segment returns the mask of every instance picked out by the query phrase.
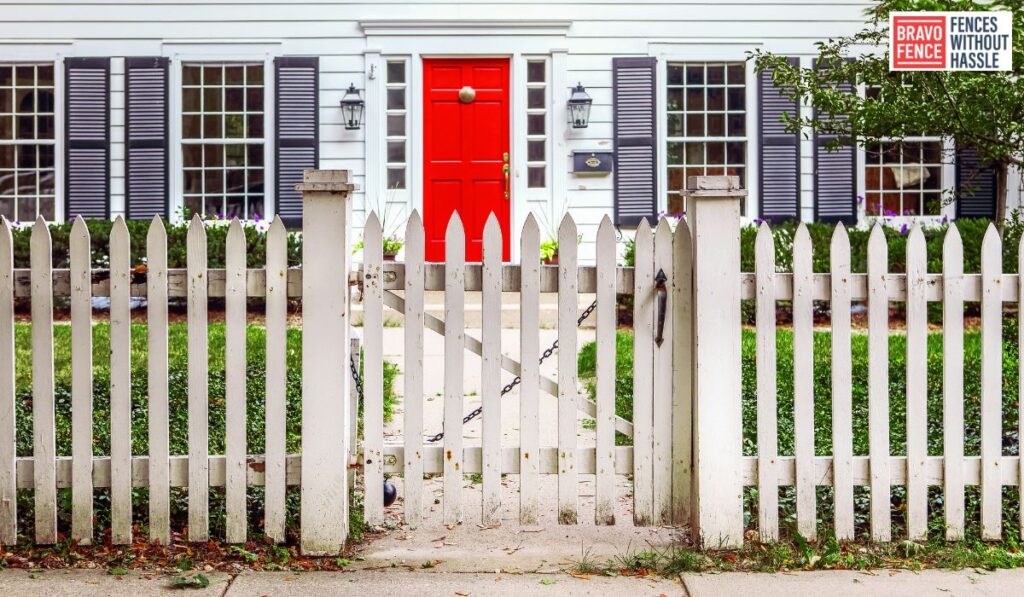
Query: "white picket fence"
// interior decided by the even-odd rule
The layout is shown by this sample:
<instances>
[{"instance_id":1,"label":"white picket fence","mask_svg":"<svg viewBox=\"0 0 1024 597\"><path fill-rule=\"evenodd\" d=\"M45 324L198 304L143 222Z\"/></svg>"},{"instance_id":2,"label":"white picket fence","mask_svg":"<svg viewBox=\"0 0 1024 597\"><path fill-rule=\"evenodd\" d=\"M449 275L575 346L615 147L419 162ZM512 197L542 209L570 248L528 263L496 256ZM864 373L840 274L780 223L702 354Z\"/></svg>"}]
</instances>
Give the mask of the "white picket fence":
<instances>
[{"instance_id":1,"label":"white picket fence","mask_svg":"<svg viewBox=\"0 0 1024 597\"><path fill-rule=\"evenodd\" d=\"M740 273L738 181L719 176L691 180L688 217L673 227L665 220L636 229L636 267L617 267L616 233L608 218L597 229L596 266L578 265L576 224L567 216L559 226L559 265L540 265L540 230L531 216L521 232L521 264L501 263L502 233L493 216L484 228L483 263L466 263L464 225L453 216L446 233L446 263L425 263L423 223L414 212L407 225L405 263L383 261L380 222L374 214L366 221L363 265L348 264L348 185L345 173L310 171L300 189L304 194L303 267L287 268L287 233L279 220L268 231L266 268L248 270L245 232L233 221L227 236L225 270L208 268L206 230L198 217L189 224L186 270L167 268L167 237L161 220L153 220L146 241L146 282L133 284L128 229L118 218L110 236L110 271L92 270L88 230L80 220L72 227L70 269L54 271L49 230L38 222L32 232L30 270L14 270L11 227L0 221L0 545L17 540L16 490L33 489L36 542L57 541L57 488L72 488L71 537L85 544L93 538L93 489L110 487L113 543L132 541L132 487L149 488L149 540L170 540L169 489L188 488L188 540L209 540L209 487L225 487L227 542L246 540L246 486L266 487L265 534L272 541L284 541L286 486L301 486L301 548L308 554L337 554L347 536L350 463L363 469L365 520L382 522L384 474L403 475L404 518L413 526L424 520L424 475L443 475L443 522L451 525L464 519L463 476L479 472L482 477L481 522L501 523L501 474L519 475L519 523L535 525L550 506L561 524L579 523L579 476L595 475L595 524L615 524L616 475L632 475L633 524L687 524L693 536L711 546L732 546L743 542L743 487L758 487L758 527L765 540L779 535L778 487L795 485L798 532L814 538L818 520L815 487L833 486L836 535L849 539L854 533L853 487L869 485L871 534L878 541L891 540L891 486L907 486L907 534L917 540L927 532L928 486L942 485L948 538L964 536L964 486L980 485L983 538L1000 537L1003 486L1020 486L1024 459L1002 453L1002 307L1024 300L1024 277L1001 273L1001 240L993 228L984 237L981 274L963 274L963 248L954 226L945 239L942 274L927 273L923 233L915 228L907 244L907 274L888 273L886 238L879 227L871 233L867 273L852 273L846 229L838 226L831 244L831 273L813 273L810 237L802 226L795 235L793 273L777 272L771 230L762 225L757 237L755 273ZM266 298L266 455L249 455L246 443L246 297ZM188 454L169 454L168 369L168 299L188 299ZM91 299L110 296L111 456L93 455ZM813 301L832 303L832 455L818 455L814 443ZM226 310L226 455L209 455L207 302L223 296ZM14 298L31 296L33 456L19 459L15 451ZM981 455L964 456L963 303L980 301L982 333ZM131 454L131 296L148 298L149 454ZM385 307L404 313L404 435L399 443L385 442L383 414L383 316ZM777 437L775 311L777 301L791 301L793 310L795 455L779 455ZM55 439L53 297L71 300L72 454L57 455ZM853 456L850 302L868 302L870 454ZM907 303L907 453L889 451L889 305ZM287 298L303 298L302 454L285 454ZM944 302L943 456L927 454L927 302ZM757 456L742 456L741 300L757 301ZM364 440L356 442L356 404L349 394L347 288L350 271L356 271L364 286ZM634 296L634 387L632 423L615 415L616 293ZM443 444L424 440L424 334L444 334ZM577 366L577 319L580 294L596 296L596 401L580 394ZM481 446L463 446L465 350L481 355L483 414ZM558 293L557 377L540 374L539 293ZM520 363L505 355L499 328L502 292L520 293ZM502 444L500 400L519 400L520 445ZM558 400L556 445L542 445L538 431L540 400ZM478 339L464 328L465 292L481 291L483 328ZM596 447L576 443L579 411L596 420ZM557 475L558 504L540 503L540 476ZM424 294L445 291L444 320L424 311ZM521 377L516 393L502 399L498 381ZM633 438L631 446L615 446L616 431Z\"/></svg>"},{"instance_id":2,"label":"white picket fence","mask_svg":"<svg viewBox=\"0 0 1024 597\"><path fill-rule=\"evenodd\" d=\"M679 225L674 233L664 219L654 231L644 222L637 231L636 268L619 268L616 233L608 217L601 222L596 236L597 266L578 266L576 224L566 215L558 229L559 265L542 267L539 256L540 230L531 214L520 234L522 265L502 264L502 230L493 214L483 229L483 264L465 263L465 231L458 215L453 216L446 231L444 264L424 263L424 227L415 211L405 228L405 263L385 263L381 252L382 225L372 212L365 223L362 273L364 322L364 441L362 446L365 520L374 525L384 520L382 487L385 473L404 475L404 520L414 526L423 519L423 474L443 474L443 521L451 525L463 520L461 498L464 474L482 474L481 519L484 525L501 522L501 474L519 474L519 519L522 524L538 523L540 475L558 475L558 522L575 525L579 515L579 475L596 475L595 523L614 524L614 505L619 499L614 475L632 474L634 524L667 524L685 519L689 484L689 376L672 374L687 370L689 326L673 329L674 320L687 321L691 300L690 284L675 284L671 280L689 280L689 251L688 227ZM405 314L403 443L385 444L383 414L383 314L385 306ZM634 396L632 423L615 415L616 293L635 295ZM425 330L445 335L443 445L424 442L423 346ZM595 403L580 394L577 366L579 294L596 294L597 384ZM482 445L463 447L465 350L481 355ZM540 376L539 293L558 293L557 380ZM504 355L501 340L501 292L520 293L520 363ZM519 399L519 446L502 445L500 387L514 375L521 377L517 392L504 400ZM539 445L539 402L544 394L557 401L557 441L555 446ZM463 313L466 291L482 291L482 328L479 339L465 332ZM578 447L578 411L584 411L596 421L596 446ZM656 272L666 272L663 342L657 344ZM444 321L424 313L424 291L445 291ZM615 446L616 429L633 437L633 446Z\"/></svg>"},{"instance_id":3,"label":"white picket fence","mask_svg":"<svg viewBox=\"0 0 1024 597\"><path fill-rule=\"evenodd\" d=\"M813 273L811 239L805 226L799 226L793 239L792 273L776 273L775 246L769 225L761 224L756 241L756 273L742 275L743 298L756 300L758 456L745 459L745 484L758 486L758 525L763 539L778 538L778 485L795 485L797 531L813 539L817 530L816 486L831 485L834 489L834 529L839 540L854 537L854 486L870 486L870 534L875 541L892 540L890 487L906 486L906 529L910 540L925 539L928 529L928 486L942 485L947 539L962 539L965 531L965 485L980 485L982 538L1001 538L1003 486L1020 486L1024 459L1003 454L1002 333L1004 302L1021 306L1023 276L1002 274L1002 243L995 226L990 226L981 245L981 273L963 273L963 245L955 224L950 226L943 242L943 273L928 273L925 237L919 226L911 228L906 244L906 273L888 273L888 246L881 225L875 225L868 240L867 273L851 273L849 237L841 224L835 228L830 247L830 273ZM813 301L831 302L832 456L816 456L814 441ZM776 355L776 301L791 301L793 318L793 369L795 456L780 457L777 450ZM981 303L981 456L964 456L964 302ZM854 457L852 427L851 301L866 301L868 314L868 368L869 455ZM890 455L889 334L889 303L905 303L906 320L906 454ZM943 302L942 455L928 454L928 346L927 302ZM1024 243L1019 247L1020 271L1024 271ZM1024 432L1024 420L1021 416L1017 433ZM1016 524L1024 524L1024 509Z\"/></svg>"}]
</instances>

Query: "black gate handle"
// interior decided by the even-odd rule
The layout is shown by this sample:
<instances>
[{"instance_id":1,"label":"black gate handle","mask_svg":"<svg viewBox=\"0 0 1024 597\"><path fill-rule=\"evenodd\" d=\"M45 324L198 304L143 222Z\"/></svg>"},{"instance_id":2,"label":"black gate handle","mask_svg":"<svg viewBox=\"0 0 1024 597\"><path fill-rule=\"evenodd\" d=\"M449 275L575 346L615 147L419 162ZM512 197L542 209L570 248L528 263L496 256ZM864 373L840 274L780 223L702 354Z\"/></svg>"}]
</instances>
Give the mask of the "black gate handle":
<instances>
[{"instance_id":1,"label":"black gate handle","mask_svg":"<svg viewBox=\"0 0 1024 597\"><path fill-rule=\"evenodd\" d=\"M666 315L667 293L666 283L667 277L663 269L660 268L655 278L656 283L657 315L657 334L655 340L658 347L662 346L664 339L663 335Z\"/></svg>"}]
</instances>

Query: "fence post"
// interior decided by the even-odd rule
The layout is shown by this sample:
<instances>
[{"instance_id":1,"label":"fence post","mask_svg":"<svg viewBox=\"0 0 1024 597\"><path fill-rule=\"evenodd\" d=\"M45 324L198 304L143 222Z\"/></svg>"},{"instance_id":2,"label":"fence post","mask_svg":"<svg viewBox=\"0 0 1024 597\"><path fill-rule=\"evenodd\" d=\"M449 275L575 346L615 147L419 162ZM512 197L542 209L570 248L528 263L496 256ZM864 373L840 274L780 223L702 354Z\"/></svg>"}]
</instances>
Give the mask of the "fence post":
<instances>
[{"instance_id":1,"label":"fence post","mask_svg":"<svg viewBox=\"0 0 1024 597\"><path fill-rule=\"evenodd\" d=\"M349 343L347 302L349 259L347 218L349 196L356 186L349 183L348 170L305 170L302 183L295 187L303 196L303 261L302 292L303 302L302 375L301 541L301 551L308 555L338 555L347 537L348 461Z\"/></svg>"},{"instance_id":2,"label":"fence post","mask_svg":"<svg viewBox=\"0 0 1024 597\"><path fill-rule=\"evenodd\" d=\"M695 488L691 529L694 539L708 547L738 547L743 541L742 480L741 474L742 452L740 275L740 203L746 195L736 176L689 177L687 188L688 218L692 233L694 310L693 401L693 452Z\"/></svg>"}]
</instances>

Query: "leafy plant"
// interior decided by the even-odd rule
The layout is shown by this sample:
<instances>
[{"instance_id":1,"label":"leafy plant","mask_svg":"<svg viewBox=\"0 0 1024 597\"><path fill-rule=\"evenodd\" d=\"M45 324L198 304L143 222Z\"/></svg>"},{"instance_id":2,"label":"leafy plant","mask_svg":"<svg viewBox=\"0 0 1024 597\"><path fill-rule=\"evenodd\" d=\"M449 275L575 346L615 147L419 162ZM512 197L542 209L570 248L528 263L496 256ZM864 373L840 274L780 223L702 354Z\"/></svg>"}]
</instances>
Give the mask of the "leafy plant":
<instances>
[{"instance_id":1,"label":"leafy plant","mask_svg":"<svg viewBox=\"0 0 1024 597\"><path fill-rule=\"evenodd\" d=\"M198 574L190 577L186 576L175 576L170 581L170 588L175 589L201 589L209 587L210 582L208 577L202 574Z\"/></svg>"},{"instance_id":2,"label":"leafy plant","mask_svg":"<svg viewBox=\"0 0 1024 597\"><path fill-rule=\"evenodd\" d=\"M558 240L556 239L549 238L540 243L540 257L542 262L548 262L552 260L558 252Z\"/></svg>"}]
</instances>

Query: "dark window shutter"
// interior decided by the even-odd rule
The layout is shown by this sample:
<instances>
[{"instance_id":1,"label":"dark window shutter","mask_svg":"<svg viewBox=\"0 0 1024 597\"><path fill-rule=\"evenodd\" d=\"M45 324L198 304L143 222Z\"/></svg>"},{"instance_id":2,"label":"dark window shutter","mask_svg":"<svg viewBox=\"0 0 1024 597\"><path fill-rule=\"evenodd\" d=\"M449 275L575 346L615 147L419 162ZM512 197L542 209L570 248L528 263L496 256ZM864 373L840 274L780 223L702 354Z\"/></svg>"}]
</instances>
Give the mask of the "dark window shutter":
<instances>
[{"instance_id":1,"label":"dark window shutter","mask_svg":"<svg viewBox=\"0 0 1024 597\"><path fill-rule=\"evenodd\" d=\"M110 163L110 58L65 58L65 104L66 108L65 139L66 176L65 181L65 213L68 221L79 215L85 218L100 219L109 219Z\"/></svg>"},{"instance_id":2,"label":"dark window shutter","mask_svg":"<svg viewBox=\"0 0 1024 597\"><path fill-rule=\"evenodd\" d=\"M126 217L134 219L149 219L156 215L167 217L169 213L168 70L169 59L161 57L149 58L127 58L125 67L126 75Z\"/></svg>"},{"instance_id":3,"label":"dark window shutter","mask_svg":"<svg viewBox=\"0 0 1024 597\"><path fill-rule=\"evenodd\" d=\"M615 147L614 182L614 218L616 225L636 226L644 217L653 222L656 216L657 198L657 187L655 77L656 59L648 57L631 57L627 58L613 58L613 131Z\"/></svg>"},{"instance_id":4,"label":"dark window shutter","mask_svg":"<svg viewBox=\"0 0 1024 597\"><path fill-rule=\"evenodd\" d=\"M787 132L782 117L786 115L795 118L799 116L799 104L797 100L784 96L772 81L773 69L764 71L760 75L759 87L760 111L759 117L760 127L760 217L767 220L800 219L800 134L796 132ZM795 66L799 64L799 58L788 58L787 62Z\"/></svg>"},{"instance_id":5,"label":"dark window shutter","mask_svg":"<svg viewBox=\"0 0 1024 597\"><path fill-rule=\"evenodd\" d=\"M972 148L958 148L956 152L956 186L957 190L956 205L956 214L958 218L986 218L991 219L995 217L996 205L997 174L994 168L985 167L977 151Z\"/></svg>"},{"instance_id":6,"label":"dark window shutter","mask_svg":"<svg viewBox=\"0 0 1024 597\"><path fill-rule=\"evenodd\" d=\"M835 140L837 136L815 133L814 141L815 221L842 222L849 225L856 224L857 217L856 194L856 148L851 144L832 151L826 150L826 144ZM853 83L846 82L839 85L840 90L850 93L857 93ZM815 68L823 68L820 64Z\"/></svg>"},{"instance_id":7,"label":"dark window shutter","mask_svg":"<svg viewBox=\"0 0 1024 597\"><path fill-rule=\"evenodd\" d=\"M318 59L314 57L284 57L275 59L276 69L276 198L277 213L288 226L301 226L302 208L302 197L293 187L302 182L304 170L318 168Z\"/></svg>"}]
</instances>

